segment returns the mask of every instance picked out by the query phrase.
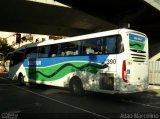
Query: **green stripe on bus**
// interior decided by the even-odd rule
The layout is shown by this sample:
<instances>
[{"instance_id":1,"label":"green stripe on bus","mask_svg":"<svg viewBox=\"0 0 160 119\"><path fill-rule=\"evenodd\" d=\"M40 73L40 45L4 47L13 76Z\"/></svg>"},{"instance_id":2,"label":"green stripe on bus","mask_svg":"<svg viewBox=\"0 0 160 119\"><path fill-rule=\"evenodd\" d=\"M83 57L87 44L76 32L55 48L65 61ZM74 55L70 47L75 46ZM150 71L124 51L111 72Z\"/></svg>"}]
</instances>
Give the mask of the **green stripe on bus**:
<instances>
[{"instance_id":1,"label":"green stripe on bus","mask_svg":"<svg viewBox=\"0 0 160 119\"><path fill-rule=\"evenodd\" d=\"M130 43L130 48L133 49L140 50L144 50L144 43L143 42L139 42L131 40L130 39L129 45Z\"/></svg>"},{"instance_id":2,"label":"green stripe on bus","mask_svg":"<svg viewBox=\"0 0 160 119\"><path fill-rule=\"evenodd\" d=\"M70 73L77 71L82 71L89 72L93 74L96 74L97 73L99 69L103 68L102 65L94 63L84 62L68 62L70 63L66 63L53 66L49 67L39 68L24 68L26 69L26 73L30 80L31 79L45 81L50 81L57 80L61 78ZM68 64L70 65L66 65L66 64ZM67 66L63 67L65 65Z\"/></svg>"}]
</instances>

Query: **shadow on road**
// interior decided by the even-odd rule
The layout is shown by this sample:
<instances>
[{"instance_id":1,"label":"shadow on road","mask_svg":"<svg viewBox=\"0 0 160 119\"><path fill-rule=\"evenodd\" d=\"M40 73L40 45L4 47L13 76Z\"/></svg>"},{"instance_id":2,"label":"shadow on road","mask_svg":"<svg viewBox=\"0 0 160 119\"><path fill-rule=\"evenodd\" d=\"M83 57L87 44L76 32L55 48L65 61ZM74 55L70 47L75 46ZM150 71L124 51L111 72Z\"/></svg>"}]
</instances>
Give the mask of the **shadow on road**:
<instances>
[{"instance_id":1,"label":"shadow on road","mask_svg":"<svg viewBox=\"0 0 160 119\"><path fill-rule=\"evenodd\" d=\"M77 100L83 99L89 101L94 101L107 102L105 101L113 102L113 101L118 103L131 102L141 103L144 104L156 106L160 107L160 89L148 89L147 91L135 93L125 94L108 94L92 92L86 92L84 96L81 96L83 97L73 95L69 90L70 89L56 87L43 85L31 84L32 85L23 86L23 88L48 96L52 97L53 96L57 96L58 98L62 97L62 101L64 96L64 100L67 101L67 98L71 98ZM0 79L0 83L10 83L14 81ZM18 84L13 84L18 86L20 85Z\"/></svg>"},{"instance_id":2,"label":"shadow on road","mask_svg":"<svg viewBox=\"0 0 160 119\"><path fill-rule=\"evenodd\" d=\"M103 102L108 101L113 101L118 103L131 102L135 102L145 104L159 106L160 108L160 98L159 93L160 95L160 90L151 90L151 89L147 91L135 93L125 94L108 94L92 92L86 92L84 96L81 96L83 97L73 95L69 90L70 89L56 87L43 85L29 85L31 86L27 86L27 89L38 92L39 93L49 96L57 95L60 96L64 96L66 100L67 96L69 98L78 99L82 99L82 98L86 100L94 100Z\"/></svg>"}]
</instances>

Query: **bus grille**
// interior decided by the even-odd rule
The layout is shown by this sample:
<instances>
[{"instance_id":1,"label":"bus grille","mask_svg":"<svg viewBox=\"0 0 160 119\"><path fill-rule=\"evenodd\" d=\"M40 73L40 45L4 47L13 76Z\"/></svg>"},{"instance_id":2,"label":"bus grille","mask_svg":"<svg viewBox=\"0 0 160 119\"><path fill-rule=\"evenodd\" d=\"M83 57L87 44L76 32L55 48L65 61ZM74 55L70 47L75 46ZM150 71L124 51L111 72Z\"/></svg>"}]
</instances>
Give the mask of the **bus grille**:
<instances>
[{"instance_id":1,"label":"bus grille","mask_svg":"<svg viewBox=\"0 0 160 119\"><path fill-rule=\"evenodd\" d=\"M133 61L138 62L144 62L146 60L146 56L145 55L135 54L131 54Z\"/></svg>"},{"instance_id":2,"label":"bus grille","mask_svg":"<svg viewBox=\"0 0 160 119\"><path fill-rule=\"evenodd\" d=\"M101 77L99 81L100 87L100 89L107 90L114 90L114 74L112 73L103 73L105 74L101 74Z\"/></svg>"}]
</instances>

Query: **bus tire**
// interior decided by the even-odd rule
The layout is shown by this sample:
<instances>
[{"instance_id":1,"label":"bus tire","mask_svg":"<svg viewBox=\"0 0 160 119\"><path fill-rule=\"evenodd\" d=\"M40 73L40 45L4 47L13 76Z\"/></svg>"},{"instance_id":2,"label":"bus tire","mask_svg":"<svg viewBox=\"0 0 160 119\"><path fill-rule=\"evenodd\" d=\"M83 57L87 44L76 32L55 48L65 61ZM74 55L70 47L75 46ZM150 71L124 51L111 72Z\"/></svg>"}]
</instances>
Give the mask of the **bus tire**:
<instances>
[{"instance_id":1,"label":"bus tire","mask_svg":"<svg viewBox=\"0 0 160 119\"><path fill-rule=\"evenodd\" d=\"M82 83L80 78L78 77L73 77L70 82L70 89L72 93L78 96L83 96L84 94L83 84Z\"/></svg>"},{"instance_id":2,"label":"bus tire","mask_svg":"<svg viewBox=\"0 0 160 119\"><path fill-rule=\"evenodd\" d=\"M23 74L21 72L18 76L18 81L20 86L24 86L25 85L24 78Z\"/></svg>"}]
</instances>

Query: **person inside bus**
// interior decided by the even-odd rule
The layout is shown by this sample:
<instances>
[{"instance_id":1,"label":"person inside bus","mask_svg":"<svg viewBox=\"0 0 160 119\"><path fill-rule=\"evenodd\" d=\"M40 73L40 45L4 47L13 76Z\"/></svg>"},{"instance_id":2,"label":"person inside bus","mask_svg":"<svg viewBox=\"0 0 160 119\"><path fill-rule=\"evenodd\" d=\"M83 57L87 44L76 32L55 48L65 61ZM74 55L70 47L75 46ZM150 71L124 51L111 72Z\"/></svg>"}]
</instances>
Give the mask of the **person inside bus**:
<instances>
[{"instance_id":1,"label":"person inside bus","mask_svg":"<svg viewBox=\"0 0 160 119\"><path fill-rule=\"evenodd\" d=\"M94 54L94 50L90 47L86 48L86 54Z\"/></svg>"},{"instance_id":2,"label":"person inside bus","mask_svg":"<svg viewBox=\"0 0 160 119\"><path fill-rule=\"evenodd\" d=\"M65 52L61 52L61 56L65 56Z\"/></svg>"},{"instance_id":3,"label":"person inside bus","mask_svg":"<svg viewBox=\"0 0 160 119\"><path fill-rule=\"evenodd\" d=\"M105 49L105 53L108 53L108 48L106 44Z\"/></svg>"}]
</instances>

